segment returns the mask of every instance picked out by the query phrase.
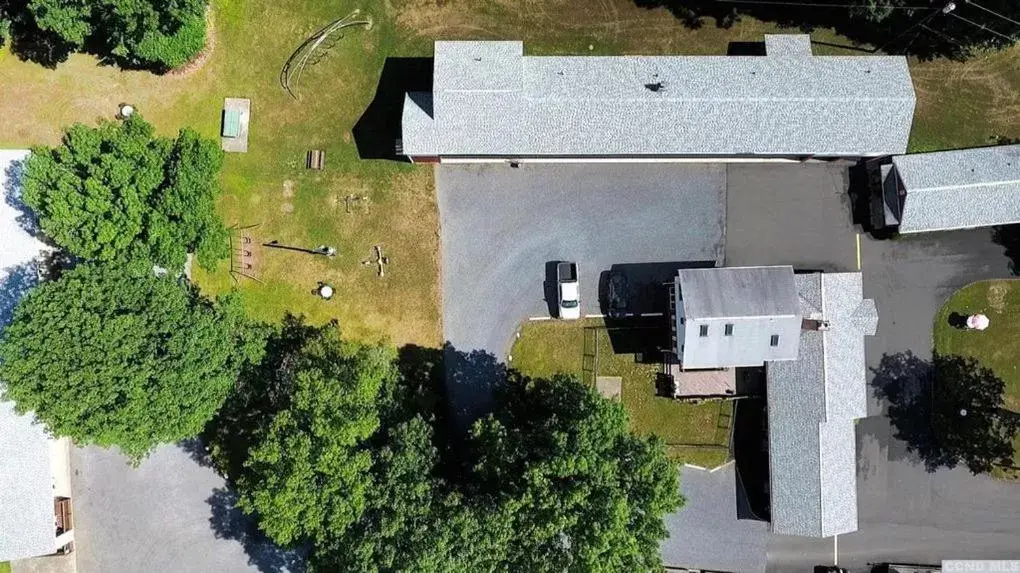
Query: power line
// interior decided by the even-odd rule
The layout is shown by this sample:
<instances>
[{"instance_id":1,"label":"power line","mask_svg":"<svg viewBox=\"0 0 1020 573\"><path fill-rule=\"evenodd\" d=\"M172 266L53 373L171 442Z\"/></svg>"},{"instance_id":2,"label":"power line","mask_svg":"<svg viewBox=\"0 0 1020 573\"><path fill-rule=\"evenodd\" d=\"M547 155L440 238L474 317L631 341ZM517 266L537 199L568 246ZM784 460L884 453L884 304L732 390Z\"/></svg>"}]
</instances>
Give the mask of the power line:
<instances>
[{"instance_id":1,"label":"power line","mask_svg":"<svg viewBox=\"0 0 1020 573\"><path fill-rule=\"evenodd\" d=\"M714 0L720 3L737 3L752 4L793 6L816 7L845 8L863 8L863 5L853 4L841 4L819 3L803 2L781 1L755 0ZM931 9L931 6L887 6L888 9L921 10Z\"/></svg>"},{"instance_id":2,"label":"power line","mask_svg":"<svg viewBox=\"0 0 1020 573\"><path fill-rule=\"evenodd\" d=\"M971 0L965 0L966 4L974 6L984 11L992 14L1010 22L1016 25L1020 26L1020 22L985 7L976 3Z\"/></svg>"},{"instance_id":3,"label":"power line","mask_svg":"<svg viewBox=\"0 0 1020 573\"><path fill-rule=\"evenodd\" d=\"M996 31L984 25L980 24L951 12L950 11L950 15L981 29L1001 37L1011 42L1015 42L1016 39Z\"/></svg>"},{"instance_id":4,"label":"power line","mask_svg":"<svg viewBox=\"0 0 1020 573\"><path fill-rule=\"evenodd\" d=\"M921 27L926 30L962 48L964 47L963 44L951 36L942 32L936 30L926 25L922 25Z\"/></svg>"},{"instance_id":5,"label":"power line","mask_svg":"<svg viewBox=\"0 0 1020 573\"><path fill-rule=\"evenodd\" d=\"M925 24L940 13L942 13L941 9L937 7L932 7L930 13L926 16L920 19L913 25L908 28L904 31L875 49L875 52L883 51L887 47L906 35L911 31Z\"/></svg>"}]
</instances>

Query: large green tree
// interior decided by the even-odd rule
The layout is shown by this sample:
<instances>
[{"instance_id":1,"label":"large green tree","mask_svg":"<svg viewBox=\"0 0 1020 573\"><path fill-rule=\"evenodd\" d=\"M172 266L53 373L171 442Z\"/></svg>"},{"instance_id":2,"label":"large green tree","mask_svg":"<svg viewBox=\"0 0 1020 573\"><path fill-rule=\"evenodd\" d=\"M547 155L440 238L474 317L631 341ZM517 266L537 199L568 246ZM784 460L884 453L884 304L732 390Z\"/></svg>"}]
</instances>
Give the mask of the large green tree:
<instances>
[{"instance_id":1,"label":"large green tree","mask_svg":"<svg viewBox=\"0 0 1020 573\"><path fill-rule=\"evenodd\" d=\"M105 261L142 258L166 267L181 269L188 251L197 251L200 264L210 267L229 253L226 230L214 210L219 191L216 182L223 155L213 141L202 138L189 129L182 130L176 139L157 137L152 126L137 116L122 122L104 122L94 129L77 123L68 130L61 146L53 148L35 148L26 163L23 198L39 217L43 231L54 241L78 257Z\"/></svg>"},{"instance_id":2,"label":"large green tree","mask_svg":"<svg viewBox=\"0 0 1020 573\"><path fill-rule=\"evenodd\" d=\"M131 263L123 266L84 264L34 289L16 307L12 321L0 334L0 378L6 385L5 398L14 401L19 412L31 411L57 435L69 436L79 443L118 447L128 456L138 461L156 445L195 436L215 413L229 392L242 364L260 358L264 341L258 329L248 324L237 301L227 300L217 305L201 297L189 286L171 278L156 278L148 264Z\"/></svg>"},{"instance_id":3,"label":"large green tree","mask_svg":"<svg viewBox=\"0 0 1020 573\"><path fill-rule=\"evenodd\" d=\"M506 397L496 412L474 426L472 446L478 457L474 469L474 479L483 491L501 498L512 509L513 550L506 553L506 564L511 571L575 571L579 572L646 571L662 569L658 544L667 536L662 517L681 506L677 467L667 459L661 439L638 437L631 432L622 405L603 398L590 387L570 377L560 376L550 379L511 379Z\"/></svg>"},{"instance_id":4,"label":"large green tree","mask_svg":"<svg viewBox=\"0 0 1020 573\"><path fill-rule=\"evenodd\" d=\"M159 71L180 67L198 54L205 45L206 24L204 17L206 0L29 0L25 6L25 16L41 31L64 43L70 50L81 50L87 45L100 49L101 54L127 66L153 68Z\"/></svg>"},{"instance_id":5,"label":"large green tree","mask_svg":"<svg viewBox=\"0 0 1020 573\"><path fill-rule=\"evenodd\" d=\"M380 427L378 400L382 384L394 376L393 351L384 347L370 347L340 341L335 328L316 330L297 352L274 375L289 379L287 383L292 389L288 404L273 415L258 443L249 451L245 469L238 481L241 509L259 516L262 529L276 542L285 545L310 541L321 544L342 533L362 515L371 486L372 452L367 442Z\"/></svg>"},{"instance_id":6,"label":"large green tree","mask_svg":"<svg viewBox=\"0 0 1020 573\"><path fill-rule=\"evenodd\" d=\"M245 398L242 403L268 405L269 419L228 408L213 450L232 445L248 448L244 464L230 463L240 495L240 508L256 516L261 528L277 543L289 546L310 545L312 570L378 572L412 570L421 572L532 571L646 571L662 569L657 548L665 533L663 515L680 507L677 467L667 459L661 442L632 435L621 405L606 400L575 379L530 380L510 371L502 382L510 387L492 416L480 421L456 449L425 390L433 386L414 378L434 369L427 357L415 368L394 368L389 351L341 342L333 329L305 331L307 342L295 345L293 334L302 332L292 327L278 339L285 352L267 352L272 361L256 370L273 381L239 388L245 397L270 396L270 400Z\"/></svg>"}]
</instances>

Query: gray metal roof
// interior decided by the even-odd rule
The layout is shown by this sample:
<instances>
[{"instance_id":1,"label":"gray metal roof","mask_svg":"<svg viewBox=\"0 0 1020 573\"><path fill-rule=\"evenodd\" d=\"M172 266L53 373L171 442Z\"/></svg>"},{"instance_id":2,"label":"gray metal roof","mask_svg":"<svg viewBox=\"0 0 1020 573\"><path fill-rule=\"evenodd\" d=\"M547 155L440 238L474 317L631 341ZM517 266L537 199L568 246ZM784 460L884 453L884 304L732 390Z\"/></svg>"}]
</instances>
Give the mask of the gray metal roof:
<instances>
[{"instance_id":1,"label":"gray metal roof","mask_svg":"<svg viewBox=\"0 0 1020 573\"><path fill-rule=\"evenodd\" d=\"M789 266L759 266L755 267L742 267L683 269L677 271L685 315L689 319L779 316L797 315L799 311L793 268Z\"/></svg>"},{"instance_id":2,"label":"gray metal roof","mask_svg":"<svg viewBox=\"0 0 1020 573\"><path fill-rule=\"evenodd\" d=\"M889 56L790 56L804 40L772 37L769 41L781 53L773 56L664 56L574 57L524 56L522 42L439 42L435 43L434 113L429 120L404 123L402 139L405 155L521 156L742 155L887 155L905 152L914 108L914 94L905 58Z\"/></svg>"},{"instance_id":3,"label":"gray metal roof","mask_svg":"<svg viewBox=\"0 0 1020 573\"><path fill-rule=\"evenodd\" d=\"M849 532L857 530L856 445L854 420L866 416L866 369L863 336L875 334L878 318L874 302L863 298L860 272L824 274L805 274L796 276L803 317L829 321L829 329L824 331L807 330L801 331L800 354L796 361L770 362L767 369L772 528L778 534L822 537Z\"/></svg>"},{"instance_id":4,"label":"gray metal roof","mask_svg":"<svg viewBox=\"0 0 1020 573\"><path fill-rule=\"evenodd\" d=\"M15 414L13 402L0 400L0 562L52 553L55 549L55 531L53 507L53 479L49 456L49 439L43 426L34 422L33 416ZM5 326L17 301L37 279L32 260L46 247L26 231L18 221L25 213L10 199L19 195L18 165L30 153L25 150L0 150L0 235L3 239L3 246L0 250L0 328ZM0 397L3 393L3 385L0 381Z\"/></svg>"},{"instance_id":5,"label":"gray metal roof","mask_svg":"<svg viewBox=\"0 0 1020 573\"><path fill-rule=\"evenodd\" d=\"M681 269L675 281L679 295L677 325L679 354L684 369L692 369L763 365L766 361L791 360L797 358L801 323L792 267L787 266Z\"/></svg>"},{"instance_id":6,"label":"gray metal roof","mask_svg":"<svg viewBox=\"0 0 1020 573\"><path fill-rule=\"evenodd\" d=\"M905 193L899 231L904 233L990 226L1020 222L1020 145L998 146L896 156L891 159L901 188Z\"/></svg>"}]
</instances>

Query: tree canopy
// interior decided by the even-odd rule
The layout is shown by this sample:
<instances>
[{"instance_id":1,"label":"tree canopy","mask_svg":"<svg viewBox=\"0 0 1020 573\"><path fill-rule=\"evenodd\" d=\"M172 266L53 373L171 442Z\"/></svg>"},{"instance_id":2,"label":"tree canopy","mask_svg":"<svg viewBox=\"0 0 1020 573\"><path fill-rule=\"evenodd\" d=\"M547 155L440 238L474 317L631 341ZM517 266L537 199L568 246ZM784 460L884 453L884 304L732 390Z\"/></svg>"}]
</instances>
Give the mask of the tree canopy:
<instances>
[{"instance_id":1,"label":"tree canopy","mask_svg":"<svg viewBox=\"0 0 1020 573\"><path fill-rule=\"evenodd\" d=\"M924 58L944 56L959 58L971 57L985 48L997 49L1012 45L1020 34L1020 4L1012 0L983 0L971 2L955 2L952 11L942 11L948 2L929 2L913 0L833 0L795 1L763 0L743 3L721 2L717 0L634 0L637 5L649 8L665 7L688 27L694 29L710 24L729 29L744 16L810 32L816 28L832 29L856 43L870 45L887 53L915 55Z\"/></svg>"},{"instance_id":2,"label":"tree canopy","mask_svg":"<svg viewBox=\"0 0 1020 573\"><path fill-rule=\"evenodd\" d=\"M87 47L126 67L142 67L162 71L182 66L199 53L205 45L206 24L204 14L207 0L28 0L21 11L10 17L36 29L32 32L42 37L35 39L59 45L51 48L63 52L83 50Z\"/></svg>"},{"instance_id":3,"label":"tree canopy","mask_svg":"<svg viewBox=\"0 0 1020 573\"><path fill-rule=\"evenodd\" d=\"M643 438L631 434L622 405L605 399L589 387L570 377L558 376L550 380L521 378L510 382L507 395L497 412L477 424L472 434L472 446L477 458L474 469L478 487L501 498L503 504L515 508L512 513L513 549L505 554L510 570L539 572L544 571L648 571L660 568L659 543L667 534L661 518L681 505L677 468L664 455L664 445L657 437Z\"/></svg>"},{"instance_id":4,"label":"tree canopy","mask_svg":"<svg viewBox=\"0 0 1020 573\"><path fill-rule=\"evenodd\" d=\"M46 235L73 254L84 259L106 261L141 258L169 268L182 268L187 251L195 250L202 266L212 267L229 252L226 230L215 212L215 202L219 193L216 182L223 156L215 142L202 138L190 129L183 129L176 139L157 137L152 126L139 116L120 122L104 122L94 129L77 123L67 130L62 146L51 148L35 148L26 163L23 199L35 212Z\"/></svg>"},{"instance_id":5,"label":"tree canopy","mask_svg":"<svg viewBox=\"0 0 1020 573\"><path fill-rule=\"evenodd\" d=\"M341 341L334 327L306 330L304 343L295 344L294 336L277 337L287 351L274 353L272 341L263 366L253 370L273 380L238 389L246 398L237 403L268 405L268 417L230 405L213 425L222 429L214 440L214 451L232 447L246 448L243 463L226 464L240 491L240 508L253 515L270 538L286 547L310 545L313 571L355 570L360 571L642 571L662 568L657 547L666 534L662 517L681 506L677 468L668 460L661 441L632 435L623 408L570 377L533 380L508 371L508 389L492 415L478 422L467 437L455 448L425 389L430 386L415 378L430 368L394 368L392 351ZM265 390L272 400L251 400Z\"/></svg>"},{"instance_id":6,"label":"tree canopy","mask_svg":"<svg viewBox=\"0 0 1020 573\"><path fill-rule=\"evenodd\" d=\"M125 266L84 264L34 289L16 307L12 321L0 334L0 377L6 384L5 398L14 401L19 412L31 411L56 434L70 437L80 444L116 446L136 462L159 443L174 442L198 434L226 398L243 363L260 358L264 340L258 329L247 325L237 302L229 299L215 304L198 296L189 286L173 279L155 277L149 265L136 263Z\"/></svg>"},{"instance_id":7,"label":"tree canopy","mask_svg":"<svg viewBox=\"0 0 1020 573\"><path fill-rule=\"evenodd\" d=\"M239 479L240 505L245 511L263 516L262 527L276 542L287 545L299 540L326 541L333 532L343 531L363 513L371 481L372 454L366 443L379 427L378 395L384 380L393 375L393 352L383 347L369 347L340 342L334 331L318 330L278 375L292 378L293 390L289 404L274 415L259 443L248 452L247 470Z\"/></svg>"}]
</instances>

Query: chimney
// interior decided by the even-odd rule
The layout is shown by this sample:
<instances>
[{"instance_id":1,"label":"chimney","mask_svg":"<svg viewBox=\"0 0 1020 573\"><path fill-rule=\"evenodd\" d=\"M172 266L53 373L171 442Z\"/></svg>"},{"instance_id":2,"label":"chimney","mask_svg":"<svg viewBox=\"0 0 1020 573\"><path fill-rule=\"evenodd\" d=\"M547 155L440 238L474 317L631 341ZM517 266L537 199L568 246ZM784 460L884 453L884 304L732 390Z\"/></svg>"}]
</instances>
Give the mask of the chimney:
<instances>
[{"instance_id":1,"label":"chimney","mask_svg":"<svg viewBox=\"0 0 1020 573\"><path fill-rule=\"evenodd\" d=\"M829 329L829 322L824 320L819 320L807 318L802 320L802 330L819 331L825 331Z\"/></svg>"}]
</instances>

